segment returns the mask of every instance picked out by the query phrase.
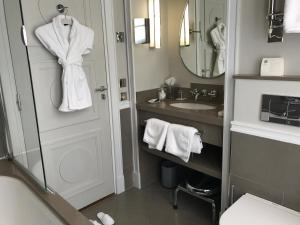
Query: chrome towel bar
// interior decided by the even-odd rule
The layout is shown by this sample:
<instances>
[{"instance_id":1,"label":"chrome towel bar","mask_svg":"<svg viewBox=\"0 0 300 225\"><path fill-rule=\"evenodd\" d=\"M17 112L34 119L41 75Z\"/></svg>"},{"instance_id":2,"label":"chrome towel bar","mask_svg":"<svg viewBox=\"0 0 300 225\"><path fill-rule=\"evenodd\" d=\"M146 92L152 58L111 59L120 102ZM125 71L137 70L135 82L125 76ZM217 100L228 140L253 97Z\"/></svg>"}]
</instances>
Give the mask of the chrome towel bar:
<instances>
[{"instance_id":1,"label":"chrome towel bar","mask_svg":"<svg viewBox=\"0 0 300 225\"><path fill-rule=\"evenodd\" d=\"M202 136L206 133L203 131L198 130L198 132L196 132L196 135L199 135L200 137L204 137ZM145 124L147 124L147 120L144 120Z\"/></svg>"}]
</instances>

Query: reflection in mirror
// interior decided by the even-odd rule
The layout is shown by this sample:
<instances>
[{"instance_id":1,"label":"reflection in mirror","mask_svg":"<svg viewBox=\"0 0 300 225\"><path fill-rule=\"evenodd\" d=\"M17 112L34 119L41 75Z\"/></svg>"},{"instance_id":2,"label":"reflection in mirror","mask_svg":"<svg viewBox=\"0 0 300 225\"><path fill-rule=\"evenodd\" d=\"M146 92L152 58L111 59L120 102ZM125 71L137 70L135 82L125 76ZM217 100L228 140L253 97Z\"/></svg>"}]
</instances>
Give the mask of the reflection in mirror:
<instances>
[{"instance_id":1,"label":"reflection in mirror","mask_svg":"<svg viewBox=\"0 0 300 225\"><path fill-rule=\"evenodd\" d=\"M215 78L225 74L225 52L226 48L225 44L225 34L226 26L223 19L226 17L226 0L189 0L186 4L181 22L180 39L180 54L183 62L187 69L199 77L204 78Z\"/></svg>"},{"instance_id":2,"label":"reflection in mirror","mask_svg":"<svg viewBox=\"0 0 300 225\"><path fill-rule=\"evenodd\" d=\"M189 5L187 2L185 9L183 17L182 25L181 25L180 42L180 47L183 47L190 46L190 36L189 19Z\"/></svg>"},{"instance_id":3,"label":"reflection in mirror","mask_svg":"<svg viewBox=\"0 0 300 225\"><path fill-rule=\"evenodd\" d=\"M135 44L145 44L150 42L149 27L149 19L147 18L135 18L134 21L134 30Z\"/></svg>"}]
</instances>

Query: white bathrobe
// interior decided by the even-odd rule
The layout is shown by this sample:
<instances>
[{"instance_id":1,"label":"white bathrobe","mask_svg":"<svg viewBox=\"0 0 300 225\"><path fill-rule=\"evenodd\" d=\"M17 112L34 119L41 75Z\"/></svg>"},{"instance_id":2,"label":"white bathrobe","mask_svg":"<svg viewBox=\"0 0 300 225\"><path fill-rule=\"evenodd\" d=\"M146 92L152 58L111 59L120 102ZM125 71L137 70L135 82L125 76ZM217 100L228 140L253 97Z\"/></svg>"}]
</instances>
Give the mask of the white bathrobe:
<instances>
[{"instance_id":1,"label":"white bathrobe","mask_svg":"<svg viewBox=\"0 0 300 225\"><path fill-rule=\"evenodd\" d=\"M94 33L92 29L82 25L73 17L66 17L72 20L72 25L65 26L62 21L65 17L64 15L56 16L51 23L42 26L36 29L35 33L38 38L45 47L47 49L54 55L58 57L58 63L62 65L63 69L62 80L62 85L63 91L62 102L58 110L64 112L69 112L84 109L92 106L92 102L91 95L86 76L82 67L83 60L82 56L89 53L92 49L94 38Z\"/></svg>"},{"instance_id":2,"label":"white bathrobe","mask_svg":"<svg viewBox=\"0 0 300 225\"><path fill-rule=\"evenodd\" d=\"M221 23L220 23L210 32L212 40L217 52L217 55L214 67L213 74L215 76L221 75L221 74L225 73L225 57L226 53L225 52L226 48L225 37L225 24Z\"/></svg>"}]
</instances>

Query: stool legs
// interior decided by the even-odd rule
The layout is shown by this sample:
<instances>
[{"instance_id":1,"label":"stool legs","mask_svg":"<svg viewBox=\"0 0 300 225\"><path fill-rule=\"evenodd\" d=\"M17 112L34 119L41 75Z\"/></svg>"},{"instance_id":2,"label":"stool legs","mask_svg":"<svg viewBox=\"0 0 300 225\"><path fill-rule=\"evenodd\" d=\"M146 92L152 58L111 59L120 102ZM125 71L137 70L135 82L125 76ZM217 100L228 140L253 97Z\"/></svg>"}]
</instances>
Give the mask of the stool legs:
<instances>
[{"instance_id":1,"label":"stool legs","mask_svg":"<svg viewBox=\"0 0 300 225\"><path fill-rule=\"evenodd\" d=\"M214 200L206 197L204 196L197 195L196 193L191 192L185 188L179 186L174 190L173 197L173 207L174 209L178 209L178 194L181 190L182 191L193 196L197 198L205 201L211 204L212 210L212 223L213 225L217 225L216 221L216 205Z\"/></svg>"},{"instance_id":2,"label":"stool legs","mask_svg":"<svg viewBox=\"0 0 300 225\"><path fill-rule=\"evenodd\" d=\"M212 221L213 225L217 225L216 222L216 206L214 202L210 203L212 204Z\"/></svg>"},{"instance_id":3,"label":"stool legs","mask_svg":"<svg viewBox=\"0 0 300 225\"><path fill-rule=\"evenodd\" d=\"M173 207L174 209L178 209L178 193L180 190L179 186L175 189L174 194L174 198L172 199L174 199L173 203Z\"/></svg>"}]
</instances>

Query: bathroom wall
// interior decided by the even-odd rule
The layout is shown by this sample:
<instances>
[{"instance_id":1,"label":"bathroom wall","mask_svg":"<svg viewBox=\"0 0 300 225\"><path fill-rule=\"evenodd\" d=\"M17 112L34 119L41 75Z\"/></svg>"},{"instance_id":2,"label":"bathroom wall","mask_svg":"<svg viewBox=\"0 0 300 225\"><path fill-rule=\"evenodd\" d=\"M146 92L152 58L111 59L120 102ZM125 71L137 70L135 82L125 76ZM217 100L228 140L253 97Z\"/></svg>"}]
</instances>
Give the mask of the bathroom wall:
<instances>
[{"instance_id":1,"label":"bathroom wall","mask_svg":"<svg viewBox=\"0 0 300 225\"><path fill-rule=\"evenodd\" d=\"M300 211L300 181L299 177L300 163L300 146L272 140L234 132L232 135L231 170L231 185L234 185L233 190L233 199L235 200L245 193L250 193L282 205L295 210Z\"/></svg>"},{"instance_id":2,"label":"bathroom wall","mask_svg":"<svg viewBox=\"0 0 300 225\"><path fill-rule=\"evenodd\" d=\"M137 45L133 44L133 55L135 78L135 84L137 92L147 90L158 88L163 84L165 79L169 76L168 51L168 25L167 6L168 8L167 0L161 0L161 40L161 49L150 49L149 44L141 45ZM132 24L134 18L148 18L148 0L131 0L131 6ZM134 37L134 31L132 31L133 35Z\"/></svg>"},{"instance_id":3,"label":"bathroom wall","mask_svg":"<svg viewBox=\"0 0 300 225\"><path fill-rule=\"evenodd\" d=\"M168 43L168 52L169 62L170 74L177 79L180 86L185 87L190 87L190 83L214 84L218 84L220 85L224 84L224 75L218 78L212 79L204 79L197 77L186 69L180 57L179 50L179 37L181 25L182 16L185 8L186 0L167 0L168 2Z\"/></svg>"},{"instance_id":4,"label":"bathroom wall","mask_svg":"<svg viewBox=\"0 0 300 225\"><path fill-rule=\"evenodd\" d=\"M284 57L285 61L285 75L300 75L300 69L299 65L300 61L300 34L285 34L283 43L267 43L267 34L268 24L265 18L267 13L268 1L254 0L238 0L237 34L236 55L236 74L252 74L256 75L260 74L260 66L262 57ZM237 80L235 83L236 87L235 94L235 120L241 122L278 131L292 133L296 135L300 134L300 128L274 124L264 123L259 120L259 114L261 98L262 94L297 96L299 97L300 82L290 81L274 81L252 80ZM283 0L276 0L282 5Z\"/></svg>"},{"instance_id":5,"label":"bathroom wall","mask_svg":"<svg viewBox=\"0 0 300 225\"><path fill-rule=\"evenodd\" d=\"M267 22L265 18L267 11L268 1L256 0L238 0L238 5L237 43L236 50L236 74L259 74L260 70L260 65L262 57L284 57L285 61L285 75L300 75L300 69L299 65L300 61L300 34L285 34L283 43L267 43Z\"/></svg>"},{"instance_id":6,"label":"bathroom wall","mask_svg":"<svg viewBox=\"0 0 300 225\"><path fill-rule=\"evenodd\" d=\"M299 96L299 92L300 82L289 81L237 80L235 83L235 107L231 147L231 185L234 185L233 189L234 199L238 198L242 194L248 192L266 199L299 211L300 207L299 191L300 185L298 177L299 165L299 141L300 128L284 125L261 122L259 118L261 101L262 94L286 95L293 96ZM265 19L267 11L268 1L254 0L238 0L238 7L237 35L236 54L236 74L248 74L259 75L261 61L263 57L284 57L285 61L285 75L300 75L300 34L285 34L283 43L267 43L267 33L268 25Z\"/></svg>"},{"instance_id":7,"label":"bathroom wall","mask_svg":"<svg viewBox=\"0 0 300 225\"><path fill-rule=\"evenodd\" d=\"M131 120L130 109L128 108L129 109L124 109L120 111L121 123L122 144L123 164L123 171L125 179L125 188L126 190L130 189L133 185L133 152L132 141L131 124Z\"/></svg>"},{"instance_id":8,"label":"bathroom wall","mask_svg":"<svg viewBox=\"0 0 300 225\"><path fill-rule=\"evenodd\" d=\"M262 95L264 94L285 96L289 96L300 97L300 82L292 81L282 81L260 80L253 80L239 79L235 81L234 115L234 121L238 122L239 124L243 124L243 126L255 128L257 130L263 130L263 132L256 131L256 134L265 133L265 129L273 132L266 132L267 134L272 135L278 139L279 138L278 134L283 133L287 134L292 137L295 137L294 143L299 142L296 137L300 137L300 128L298 127L272 123L267 123L260 120L261 103ZM276 131L277 135L276 137L273 131Z\"/></svg>"},{"instance_id":9,"label":"bathroom wall","mask_svg":"<svg viewBox=\"0 0 300 225\"><path fill-rule=\"evenodd\" d=\"M126 190L130 189L133 185L133 150L132 146L131 123L131 118L130 109L128 103L128 108L122 108L120 111L121 126L122 146L123 165L123 169L125 184L125 188ZM122 92L127 92L127 97L129 101L128 78L127 61L126 42L117 42L116 51L117 49L117 63L118 73L119 79L126 79L127 87L121 88L120 86L120 99ZM116 32L125 32L125 25L124 21L125 17L124 12L124 0L114 0L114 15L115 28ZM120 105L126 105L126 101L122 101Z\"/></svg>"},{"instance_id":10,"label":"bathroom wall","mask_svg":"<svg viewBox=\"0 0 300 225\"><path fill-rule=\"evenodd\" d=\"M236 79L235 84L234 113L234 120L231 127L231 147L230 178L233 189L233 198L235 200L245 193L250 193L255 195L296 210L300 210L299 191L300 185L297 173L300 169L299 159L300 155L300 144L299 140L300 134L300 128L298 127L260 121L261 101L263 94L294 96L299 96L300 81L292 81L253 80L241 79Z\"/></svg>"},{"instance_id":11,"label":"bathroom wall","mask_svg":"<svg viewBox=\"0 0 300 225\"><path fill-rule=\"evenodd\" d=\"M127 61L126 41L125 43L125 39L123 42L117 42L116 45L116 49L117 55L116 53L117 61L118 75L119 79L126 79L126 87L121 87L119 88L120 98L121 100L121 94L125 92L127 96L127 100L124 99L122 102L123 105L127 103L128 103L129 97L128 80ZM114 20L115 28L116 32L124 32L125 35L125 21L124 0L114 0Z\"/></svg>"}]
</instances>

